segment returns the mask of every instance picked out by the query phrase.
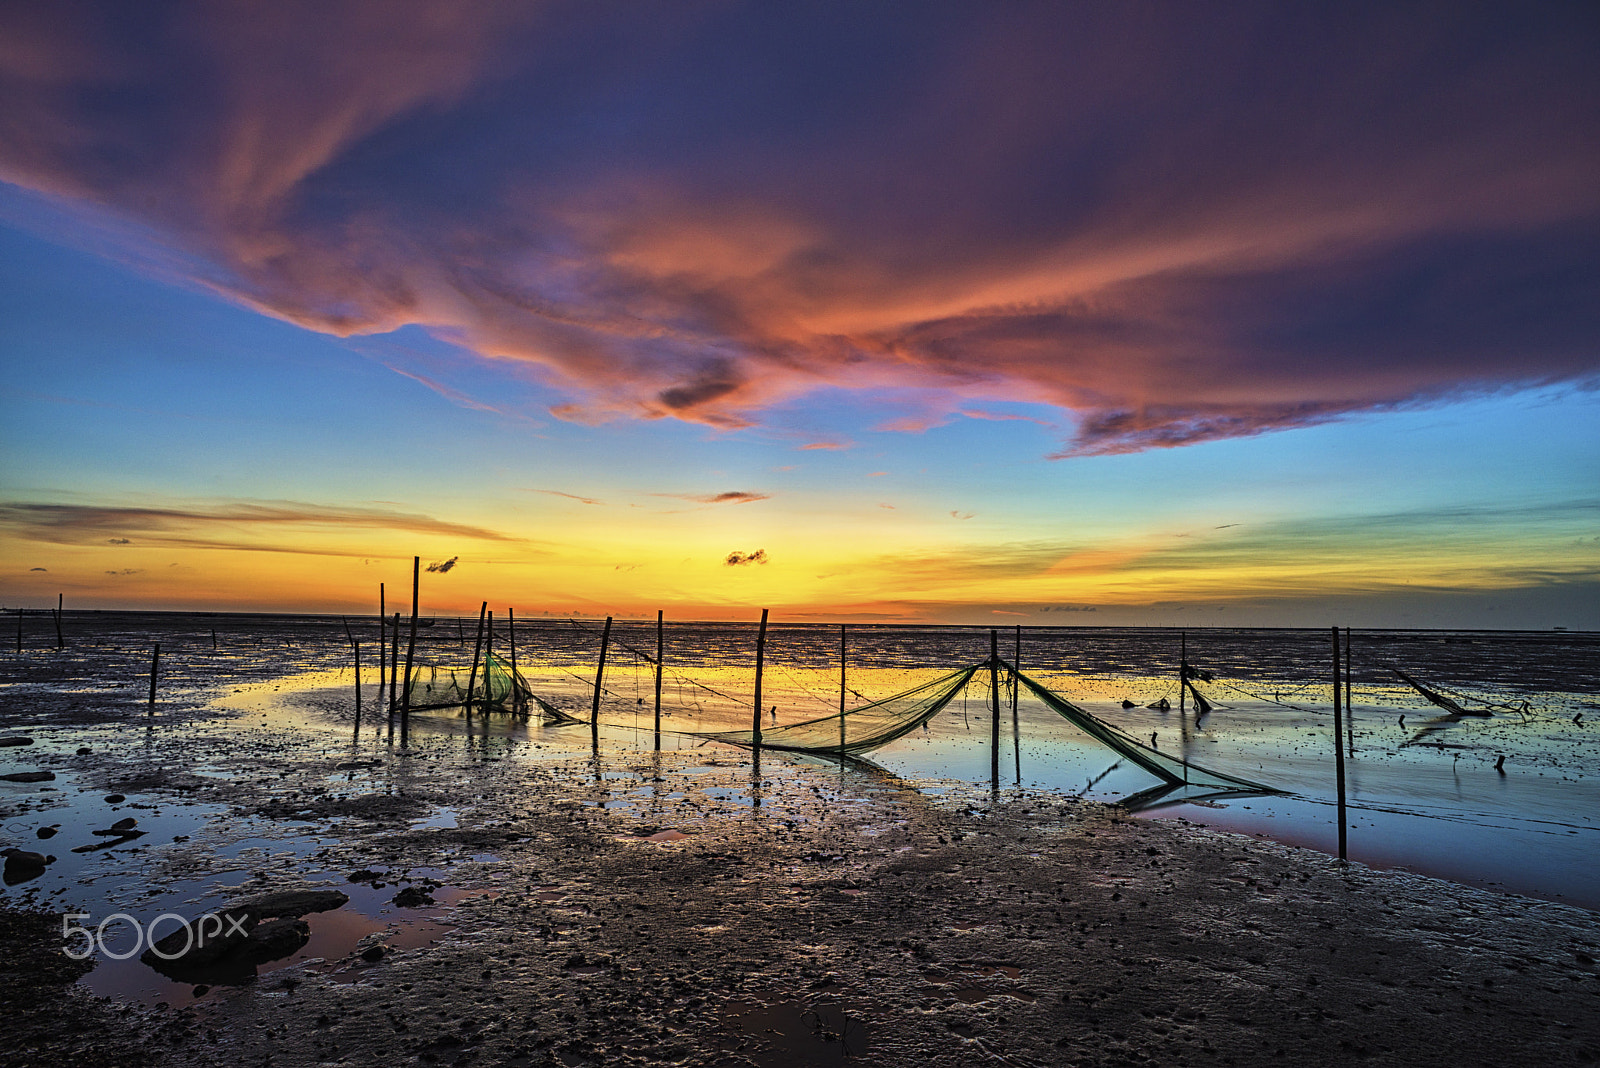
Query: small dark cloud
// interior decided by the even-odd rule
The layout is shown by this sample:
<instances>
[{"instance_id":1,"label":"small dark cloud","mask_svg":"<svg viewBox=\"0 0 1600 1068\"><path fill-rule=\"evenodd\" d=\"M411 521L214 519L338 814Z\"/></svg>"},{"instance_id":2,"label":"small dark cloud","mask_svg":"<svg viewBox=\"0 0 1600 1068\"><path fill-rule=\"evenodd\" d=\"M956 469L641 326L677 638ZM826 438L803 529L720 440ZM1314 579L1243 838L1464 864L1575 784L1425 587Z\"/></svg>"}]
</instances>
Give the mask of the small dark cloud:
<instances>
[{"instance_id":1,"label":"small dark cloud","mask_svg":"<svg viewBox=\"0 0 1600 1068\"><path fill-rule=\"evenodd\" d=\"M427 566L426 571L432 573L446 573L453 569L457 564L459 557L455 556L445 561L432 563Z\"/></svg>"},{"instance_id":2,"label":"small dark cloud","mask_svg":"<svg viewBox=\"0 0 1600 1068\"><path fill-rule=\"evenodd\" d=\"M959 520L966 520L974 517L975 513L971 512L961 512L953 510L948 513L952 517Z\"/></svg>"},{"instance_id":3,"label":"small dark cloud","mask_svg":"<svg viewBox=\"0 0 1600 1068\"><path fill-rule=\"evenodd\" d=\"M119 545L126 545L131 543L131 540L126 538L112 538L108 540L108 544Z\"/></svg>"},{"instance_id":4,"label":"small dark cloud","mask_svg":"<svg viewBox=\"0 0 1600 1068\"><path fill-rule=\"evenodd\" d=\"M29 569L32 572L47 572L47 569L42 567L34 567Z\"/></svg>"},{"instance_id":5,"label":"small dark cloud","mask_svg":"<svg viewBox=\"0 0 1600 1068\"><path fill-rule=\"evenodd\" d=\"M662 493L652 494L653 496L666 497L708 504L733 503L747 503L769 499L769 495L755 492L743 491L726 491L721 493L701 494L680 494Z\"/></svg>"},{"instance_id":6,"label":"small dark cloud","mask_svg":"<svg viewBox=\"0 0 1600 1068\"><path fill-rule=\"evenodd\" d=\"M117 576L132 575L142 573L143 569L131 569L107 570L104 573L108 575Z\"/></svg>"},{"instance_id":7,"label":"small dark cloud","mask_svg":"<svg viewBox=\"0 0 1600 1068\"><path fill-rule=\"evenodd\" d=\"M736 566L753 563L760 564L765 564L768 559L764 549L759 549L749 553L733 552L728 555L725 561L727 566Z\"/></svg>"}]
</instances>

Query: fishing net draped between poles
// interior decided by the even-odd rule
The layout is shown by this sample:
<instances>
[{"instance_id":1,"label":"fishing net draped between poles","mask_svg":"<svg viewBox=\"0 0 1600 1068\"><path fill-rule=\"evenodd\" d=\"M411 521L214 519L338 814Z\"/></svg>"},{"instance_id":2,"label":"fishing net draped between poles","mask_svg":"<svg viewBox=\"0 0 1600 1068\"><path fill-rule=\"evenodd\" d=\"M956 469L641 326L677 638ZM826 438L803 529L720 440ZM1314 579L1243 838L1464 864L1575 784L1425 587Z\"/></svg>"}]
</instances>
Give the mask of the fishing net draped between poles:
<instances>
[{"instance_id":1,"label":"fishing net draped between poles","mask_svg":"<svg viewBox=\"0 0 1600 1068\"><path fill-rule=\"evenodd\" d=\"M844 739L843 752L849 755L860 754L882 746L916 729L942 711L984 665L976 665L946 675L895 695L846 711L843 715ZM841 714L836 713L807 721L761 729L761 748L807 752L841 752ZM750 748L755 742L751 729L713 732L687 732L692 736Z\"/></svg>"},{"instance_id":2,"label":"fishing net draped between poles","mask_svg":"<svg viewBox=\"0 0 1600 1068\"><path fill-rule=\"evenodd\" d=\"M782 750L858 755L897 739L929 721L949 704L988 663L982 663L951 673L907 691L843 713L845 743L840 747L840 713L802 722L761 731L761 747ZM1276 789L1253 781L1208 769L1146 747L1018 671L1015 676L1046 706L1093 739L1173 787L1182 785L1228 791L1276 794ZM695 732L694 736L750 748L755 743L752 730Z\"/></svg>"},{"instance_id":3,"label":"fishing net draped between poles","mask_svg":"<svg viewBox=\"0 0 1600 1068\"><path fill-rule=\"evenodd\" d=\"M576 718L550 704L533 693L523 676L493 652L488 652L474 679L470 670L423 665L415 665L408 689L411 709L418 710L459 707L469 703L480 710L524 714L536 707L548 722L579 722Z\"/></svg>"},{"instance_id":4,"label":"fishing net draped between poles","mask_svg":"<svg viewBox=\"0 0 1600 1068\"><path fill-rule=\"evenodd\" d=\"M1171 785L1183 785L1217 789L1267 793L1279 793L1276 789L1250 780L1205 768L1138 743L1116 728L1106 723L1018 671L1018 676L1023 685L1045 705L1095 740L1116 752L1127 760Z\"/></svg>"}]
</instances>

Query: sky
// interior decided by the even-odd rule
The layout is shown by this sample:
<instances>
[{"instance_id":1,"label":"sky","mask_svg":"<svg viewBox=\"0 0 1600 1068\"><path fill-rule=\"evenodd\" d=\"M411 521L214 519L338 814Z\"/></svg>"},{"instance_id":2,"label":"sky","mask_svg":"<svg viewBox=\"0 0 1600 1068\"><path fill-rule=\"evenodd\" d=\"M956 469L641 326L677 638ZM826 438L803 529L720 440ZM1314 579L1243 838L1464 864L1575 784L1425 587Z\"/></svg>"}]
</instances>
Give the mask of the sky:
<instances>
[{"instance_id":1,"label":"sky","mask_svg":"<svg viewBox=\"0 0 1600 1068\"><path fill-rule=\"evenodd\" d=\"M0 605L363 613L408 598L412 557L422 558L425 613L514 606L519 615L815 620L1050 625L1317 625L1600 629L1600 67L1600 13L1592 4L764 3L96 2L8 3L0 18Z\"/></svg>"}]
</instances>

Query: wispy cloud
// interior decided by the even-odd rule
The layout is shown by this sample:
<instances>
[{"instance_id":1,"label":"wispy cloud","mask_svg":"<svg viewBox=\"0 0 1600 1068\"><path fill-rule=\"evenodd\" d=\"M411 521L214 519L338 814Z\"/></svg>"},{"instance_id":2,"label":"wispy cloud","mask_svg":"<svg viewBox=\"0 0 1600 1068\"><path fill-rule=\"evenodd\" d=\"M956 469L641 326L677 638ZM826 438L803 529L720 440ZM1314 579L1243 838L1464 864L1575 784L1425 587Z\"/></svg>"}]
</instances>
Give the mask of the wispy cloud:
<instances>
[{"instance_id":1,"label":"wispy cloud","mask_svg":"<svg viewBox=\"0 0 1600 1068\"><path fill-rule=\"evenodd\" d=\"M770 499L770 495L761 493L745 491L727 491L719 493L692 494L654 493L652 496L678 499L707 504L740 503L749 503Z\"/></svg>"},{"instance_id":2,"label":"wispy cloud","mask_svg":"<svg viewBox=\"0 0 1600 1068\"><path fill-rule=\"evenodd\" d=\"M729 554L724 561L727 566L738 566L750 564L764 564L768 562L768 558L764 549L758 549L752 552L742 552L736 551Z\"/></svg>"},{"instance_id":3,"label":"wispy cloud","mask_svg":"<svg viewBox=\"0 0 1600 1068\"><path fill-rule=\"evenodd\" d=\"M291 501L253 502L226 502L197 507L151 507L0 501L0 529L19 539L64 545L127 544L134 539L105 537L110 532L134 534L142 547L187 547L327 555L364 556L371 552L259 539L269 532L327 533L355 529L451 536L499 542L520 541L499 532L418 514L370 508L330 507Z\"/></svg>"},{"instance_id":4,"label":"wispy cloud","mask_svg":"<svg viewBox=\"0 0 1600 1068\"><path fill-rule=\"evenodd\" d=\"M604 502L597 499L576 495L560 491L556 491L543 489L533 489L528 492L532 492L556 496L565 498L589 505L603 505Z\"/></svg>"},{"instance_id":5,"label":"wispy cloud","mask_svg":"<svg viewBox=\"0 0 1600 1068\"><path fill-rule=\"evenodd\" d=\"M480 355L529 370L568 398L551 410L563 419L676 418L728 429L752 426L818 390L921 390L926 402L889 425L913 431L1005 401L1055 406L1077 429L1058 456L1109 454L1247 436L1480 390L1594 377L1600 328L1600 128L1591 103L1597 28L1585 4L1372 6L1331 21L1289 6L1176 6L1154 20L1119 6L1020 5L925 8L527 5L516 0L320 4L312 19L298 5L157 8L130 34L115 0L0 13L0 179L127 224L112 238L131 256L291 322L345 336L419 325ZM456 403L496 410L424 376L403 371ZM772 47L781 39L829 40L829 50ZM707 93L709 69L744 91Z\"/></svg>"}]
</instances>

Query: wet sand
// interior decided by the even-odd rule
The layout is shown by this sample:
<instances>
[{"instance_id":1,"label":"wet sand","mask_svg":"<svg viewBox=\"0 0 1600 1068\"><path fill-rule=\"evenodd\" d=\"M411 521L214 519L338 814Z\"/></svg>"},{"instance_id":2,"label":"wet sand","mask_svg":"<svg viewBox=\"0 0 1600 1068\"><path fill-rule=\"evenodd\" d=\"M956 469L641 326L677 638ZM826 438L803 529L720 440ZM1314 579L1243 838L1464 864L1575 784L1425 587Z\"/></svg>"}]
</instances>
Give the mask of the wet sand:
<instances>
[{"instance_id":1,"label":"wet sand","mask_svg":"<svg viewBox=\"0 0 1600 1068\"><path fill-rule=\"evenodd\" d=\"M1600 916L1590 912L1332 860L1325 855L1177 821L1132 820L1112 807L1031 791L920 791L880 775L768 756L757 771L738 749L637 750L637 736L606 733L598 761L588 750L588 732L420 716L410 752L334 730L344 692L263 682L237 688L219 712L197 691L147 729L130 704L34 700L26 717L6 708L36 744L3 751L7 767L53 770L49 786L6 784L5 843L68 857L0 898L11 957L0 976L9 1032L0 1064L930 1065L1403 1063L1434 1064L1583 1063L1600 1056ZM61 966L51 934L69 904L92 913L197 912L229 898L306 885L337 886L353 896L345 909L306 917L324 952L264 967L254 983L202 993L173 985L165 1008L133 994L102 1001ZM131 812L150 835L94 854L69 854L91 831ZM409 885L433 891L433 907L400 908L388 896ZM55 823L60 834L41 845L31 831Z\"/></svg>"}]
</instances>

